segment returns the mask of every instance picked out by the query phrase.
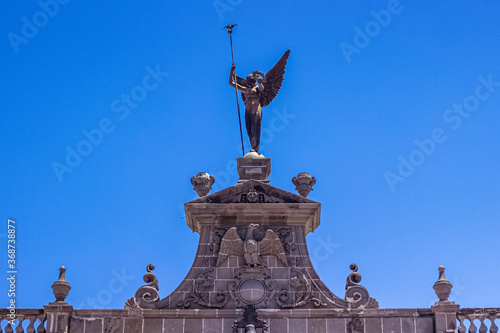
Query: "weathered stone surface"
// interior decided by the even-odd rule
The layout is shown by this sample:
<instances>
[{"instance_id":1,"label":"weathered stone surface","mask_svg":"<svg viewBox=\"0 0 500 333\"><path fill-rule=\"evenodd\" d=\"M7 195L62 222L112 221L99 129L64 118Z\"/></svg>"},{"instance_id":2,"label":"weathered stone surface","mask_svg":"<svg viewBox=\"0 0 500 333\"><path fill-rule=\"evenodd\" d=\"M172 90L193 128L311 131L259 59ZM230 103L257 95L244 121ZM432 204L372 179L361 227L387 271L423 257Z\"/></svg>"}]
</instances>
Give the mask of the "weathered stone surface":
<instances>
[{"instance_id":1,"label":"weathered stone surface","mask_svg":"<svg viewBox=\"0 0 500 333\"><path fill-rule=\"evenodd\" d=\"M402 318L401 321L402 332L414 332L415 330L415 319L413 318Z\"/></svg>"},{"instance_id":2,"label":"weathered stone surface","mask_svg":"<svg viewBox=\"0 0 500 333\"><path fill-rule=\"evenodd\" d=\"M423 333L434 332L434 325L433 318L417 318L416 321L416 332L419 333Z\"/></svg>"},{"instance_id":3,"label":"weathered stone surface","mask_svg":"<svg viewBox=\"0 0 500 333\"><path fill-rule=\"evenodd\" d=\"M308 319L307 325L308 327L307 333L325 333L326 331L326 319L324 318L319 318L317 319Z\"/></svg>"},{"instance_id":4,"label":"weathered stone surface","mask_svg":"<svg viewBox=\"0 0 500 333\"><path fill-rule=\"evenodd\" d=\"M101 333L103 329L103 319L99 319L86 319L85 322L85 333Z\"/></svg>"},{"instance_id":5,"label":"weathered stone surface","mask_svg":"<svg viewBox=\"0 0 500 333\"><path fill-rule=\"evenodd\" d=\"M223 319L221 318L218 318L214 319L204 319L203 322L203 332L208 333L218 333L222 332L223 328Z\"/></svg>"},{"instance_id":6,"label":"weathered stone surface","mask_svg":"<svg viewBox=\"0 0 500 333\"><path fill-rule=\"evenodd\" d=\"M380 318L366 318L365 321L365 328L366 332L375 333L382 333L382 319Z\"/></svg>"},{"instance_id":7,"label":"weathered stone surface","mask_svg":"<svg viewBox=\"0 0 500 333\"><path fill-rule=\"evenodd\" d=\"M183 332L184 320L185 319L165 319L164 322L164 332L166 333L170 333Z\"/></svg>"},{"instance_id":8,"label":"weathered stone surface","mask_svg":"<svg viewBox=\"0 0 500 333\"><path fill-rule=\"evenodd\" d=\"M346 319L344 318L338 318L333 319L327 319L327 333L346 333Z\"/></svg>"},{"instance_id":9,"label":"weathered stone surface","mask_svg":"<svg viewBox=\"0 0 500 333\"><path fill-rule=\"evenodd\" d=\"M184 325L184 333L195 333L202 332L202 323L203 319L199 318L201 319L186 319Z\"/></svg>"},{"instance_id":10,"label":"weathered stone surface","mask_svg":"<svg viewBox=\"0 0 500 333\"><path fill-rule=\"evenodd\" d=\"M269 330L272 332L288 332L288 318L283 318L275 319L277 318L273 318L269 320L268 318L267 322L269 323Z\"/></svg>"},{"instance_id":11,"label":"weathered stone surface","mask_svg":"<svg viewBox=\"0 0 500 333\"><path fill-rule=\"evenodd\" d=\"M291 333L302 333L307 332L307 320L306 318L302 318L300 319L289 319L288 326L288 332Z\"/></svg>"},{"instance_id":12,"label":"weathered stone surface","mask_svg":"<svg viewBox=\"0 0 500 333\"><path fill-rule=\"evenodd\" d=\"M125 321L125 326L124 333L133 333L142 332L142 329L143 319L139 318L126 318Z\"/></svg>"},{"instance_id":13,"label":"weathered stone surface","mask_svg":"<svg viewBox=\"0 0 500 333\"><path fill-rule=\"evenodd\" d=\"M157 333L155 332L161 333L162 331L163 324L163 320L161 319L145 319L144 322L144 332L146 332Z\"/></svg>"},{"instance_id":14,"label":"weathered stone surface","mask_svg":"<svg viewBox=\"0 0 500 333\"><path fill-rule=\"evenodd\" d=\"M106 318L104 321L104 333L122 333L123 331L123 324L124 320L121 318Z\"/></svg>"},{"instance_id":15,"label":"weathered stone surface","mask_svg":"<svg viewBox=\"0 0 500 333\"><path fill-rule=\"evenodd\" d=\"M383 333L390 333L397 332L401 332L400 318L383 318L383 324L382 322L383 328Z\"/></svg>"},{"instance_id":16,"label":"weathered stone surface","mask_svg":"<svg viewBox=\"0 0 500 333\"><path fill-rule=\"evenodd\" d=\"M72 317L70 321L70 333L84 333L84 320L85 319Z\"/></svg>"}]
</instances>

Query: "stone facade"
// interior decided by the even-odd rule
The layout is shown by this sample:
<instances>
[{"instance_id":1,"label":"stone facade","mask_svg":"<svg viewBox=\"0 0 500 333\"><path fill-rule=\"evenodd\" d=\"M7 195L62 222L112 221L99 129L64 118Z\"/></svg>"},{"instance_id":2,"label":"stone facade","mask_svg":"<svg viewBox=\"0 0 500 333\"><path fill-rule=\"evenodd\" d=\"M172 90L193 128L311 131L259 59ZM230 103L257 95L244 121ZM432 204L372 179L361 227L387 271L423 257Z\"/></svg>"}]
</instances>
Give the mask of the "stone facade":
<instances>
[{"instance_id":1,"label":"stone facade","mask_svg":"<svg viewBox=\"0 0 500 333\"><path fill-rule=\"evenodd\" d=\"M237 159L240 179L236 185L212 194L207 194L215 179L206 173L197 174L191 181L200 198L185 204L186 222L190 229L201 235L194 263L187 276L171 294L161 298L153 264L147 265L144 280L147 284L137 289L135 296L126 301L124 310L97 310L75 309L64 301L71 287L65 279L64 266L60 270L60 276L53 286L56 301L39 310L21 309L13 316L8 309L0 310L0 332L19 332L82 333L164 333L168 332L189 333L271 333L393 333L498 332L497 326L500 309L462 309L448 299L452 286L444 275L444 267L439 267L439 278L433 287L440 300L429 309L379 309L377 302L360 283L361 276L356 265L351 265L345 288L345 294L340 297L332 293L316 273L309 257L305 236L320 225L321 204L306 198L316 181L310 174L302 173L292 179L300 196L269 185L270 159L251 160Z\"/></svg>"}]
</instances>

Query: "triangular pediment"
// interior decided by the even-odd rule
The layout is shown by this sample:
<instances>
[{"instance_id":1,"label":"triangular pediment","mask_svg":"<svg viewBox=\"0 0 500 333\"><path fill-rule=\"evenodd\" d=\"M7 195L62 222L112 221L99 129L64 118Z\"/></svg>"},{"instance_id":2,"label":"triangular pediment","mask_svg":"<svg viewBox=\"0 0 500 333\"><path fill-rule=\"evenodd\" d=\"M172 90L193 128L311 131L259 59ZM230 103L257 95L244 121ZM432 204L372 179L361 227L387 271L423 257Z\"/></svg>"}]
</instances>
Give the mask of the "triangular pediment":
<instances>
[{"instance_id":1,"label":"triangular pediment","mask_svg":"<svg viewBox=\"0 0 500 333\"><path fill-rule=\"evenodd\" d=\"M296 194L272 186L267 183L254 180L248 180L217 192L201 197L188 203L269 203L316 203L316 202Z\"/></svg>"}]
</instances>

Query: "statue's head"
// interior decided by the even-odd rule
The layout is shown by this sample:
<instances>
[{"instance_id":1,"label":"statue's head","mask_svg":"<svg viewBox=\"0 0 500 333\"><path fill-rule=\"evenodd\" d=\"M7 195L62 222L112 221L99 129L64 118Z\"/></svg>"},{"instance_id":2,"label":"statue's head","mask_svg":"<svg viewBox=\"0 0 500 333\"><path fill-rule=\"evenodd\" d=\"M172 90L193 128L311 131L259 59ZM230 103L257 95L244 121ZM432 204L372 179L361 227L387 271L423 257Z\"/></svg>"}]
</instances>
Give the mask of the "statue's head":
<instances>
[{"instance_id":1,"label":"statue's head","mask_svg":"<svg viewBox=\"0 0 500 333\"><path fill-rule=\"evenodd\" d=\"M256 80L253 74L251 74L246 77L246 81L247 85L251 86L251 87L255 86Z\"/></svg>"}]
</instances>

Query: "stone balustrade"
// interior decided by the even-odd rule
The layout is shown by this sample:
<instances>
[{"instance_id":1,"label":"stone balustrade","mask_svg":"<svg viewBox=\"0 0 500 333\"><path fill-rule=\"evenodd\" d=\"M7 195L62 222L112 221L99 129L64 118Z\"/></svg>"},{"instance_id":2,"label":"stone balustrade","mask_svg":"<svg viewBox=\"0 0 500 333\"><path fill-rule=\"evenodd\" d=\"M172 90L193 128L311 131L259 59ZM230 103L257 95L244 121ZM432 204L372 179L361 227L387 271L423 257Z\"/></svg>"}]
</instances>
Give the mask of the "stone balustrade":
<instances>
[{"instance_id":1,"label":"stone balustrade","mask_svg":"<svg viewBox=\"0 0 500 333\"><path fill-rule=\"evenodd\" d=\"M18 333L42 333L46 332L45 324L46 322L46 315L44 309L16 309L15 318L17 320L12 321L11 313L9 309L0 309L0 333L4 332L7 333L15 332Z\"/></svg>"},{"instance_id":2,"label":"stone balustrade","mask_svg":"<svg viewBox=\"0 0 500 333\"><path fill-rule=\"evenodd\" d=\"M309 310L291 310L271 311L263 309L258 312L270 325L271 331L285 332L287 327L309 327L309 332L321 332L342 333L354 331L349 327L356 324L354 320L358 320L360 332L373 333L383 332L389 327L398 332L439 332L436 327L438 315L429 309L376 309L360 311L333 311L325 309L312 314ZM120 333L125 327L125 332L153 332L172 329L192 328L200 332L205 332L204 327L219 327L223 331L230 331L233 319L241 314L241 310L218 310L218 318L206 319L202 318L211 316L210 310L140 310L74 309L68 319L67 332L89 333L119 329ZM10 310L6 309L0 309L0 333L37 333L66 332L55 328L58 314L49 309L16 309L16 320L11 324ZM500 320L500 308L460 308L456 314L456 329L451 328L445 332L473 333L497 333ZM295 328L291 328L290 332L295 332Z\"/></svg>"},{"instance_id":3,"label":"stone balustrade","mask_svg":"<svg viewBox=\"0 0 500 333\"><path fill-rule=\"evenodd\" d=\"M457 316L457 324L459 333L498 333L498 323L500 326L500 308L463 308L458 311Z\"/></svg>"}]
</instances>

